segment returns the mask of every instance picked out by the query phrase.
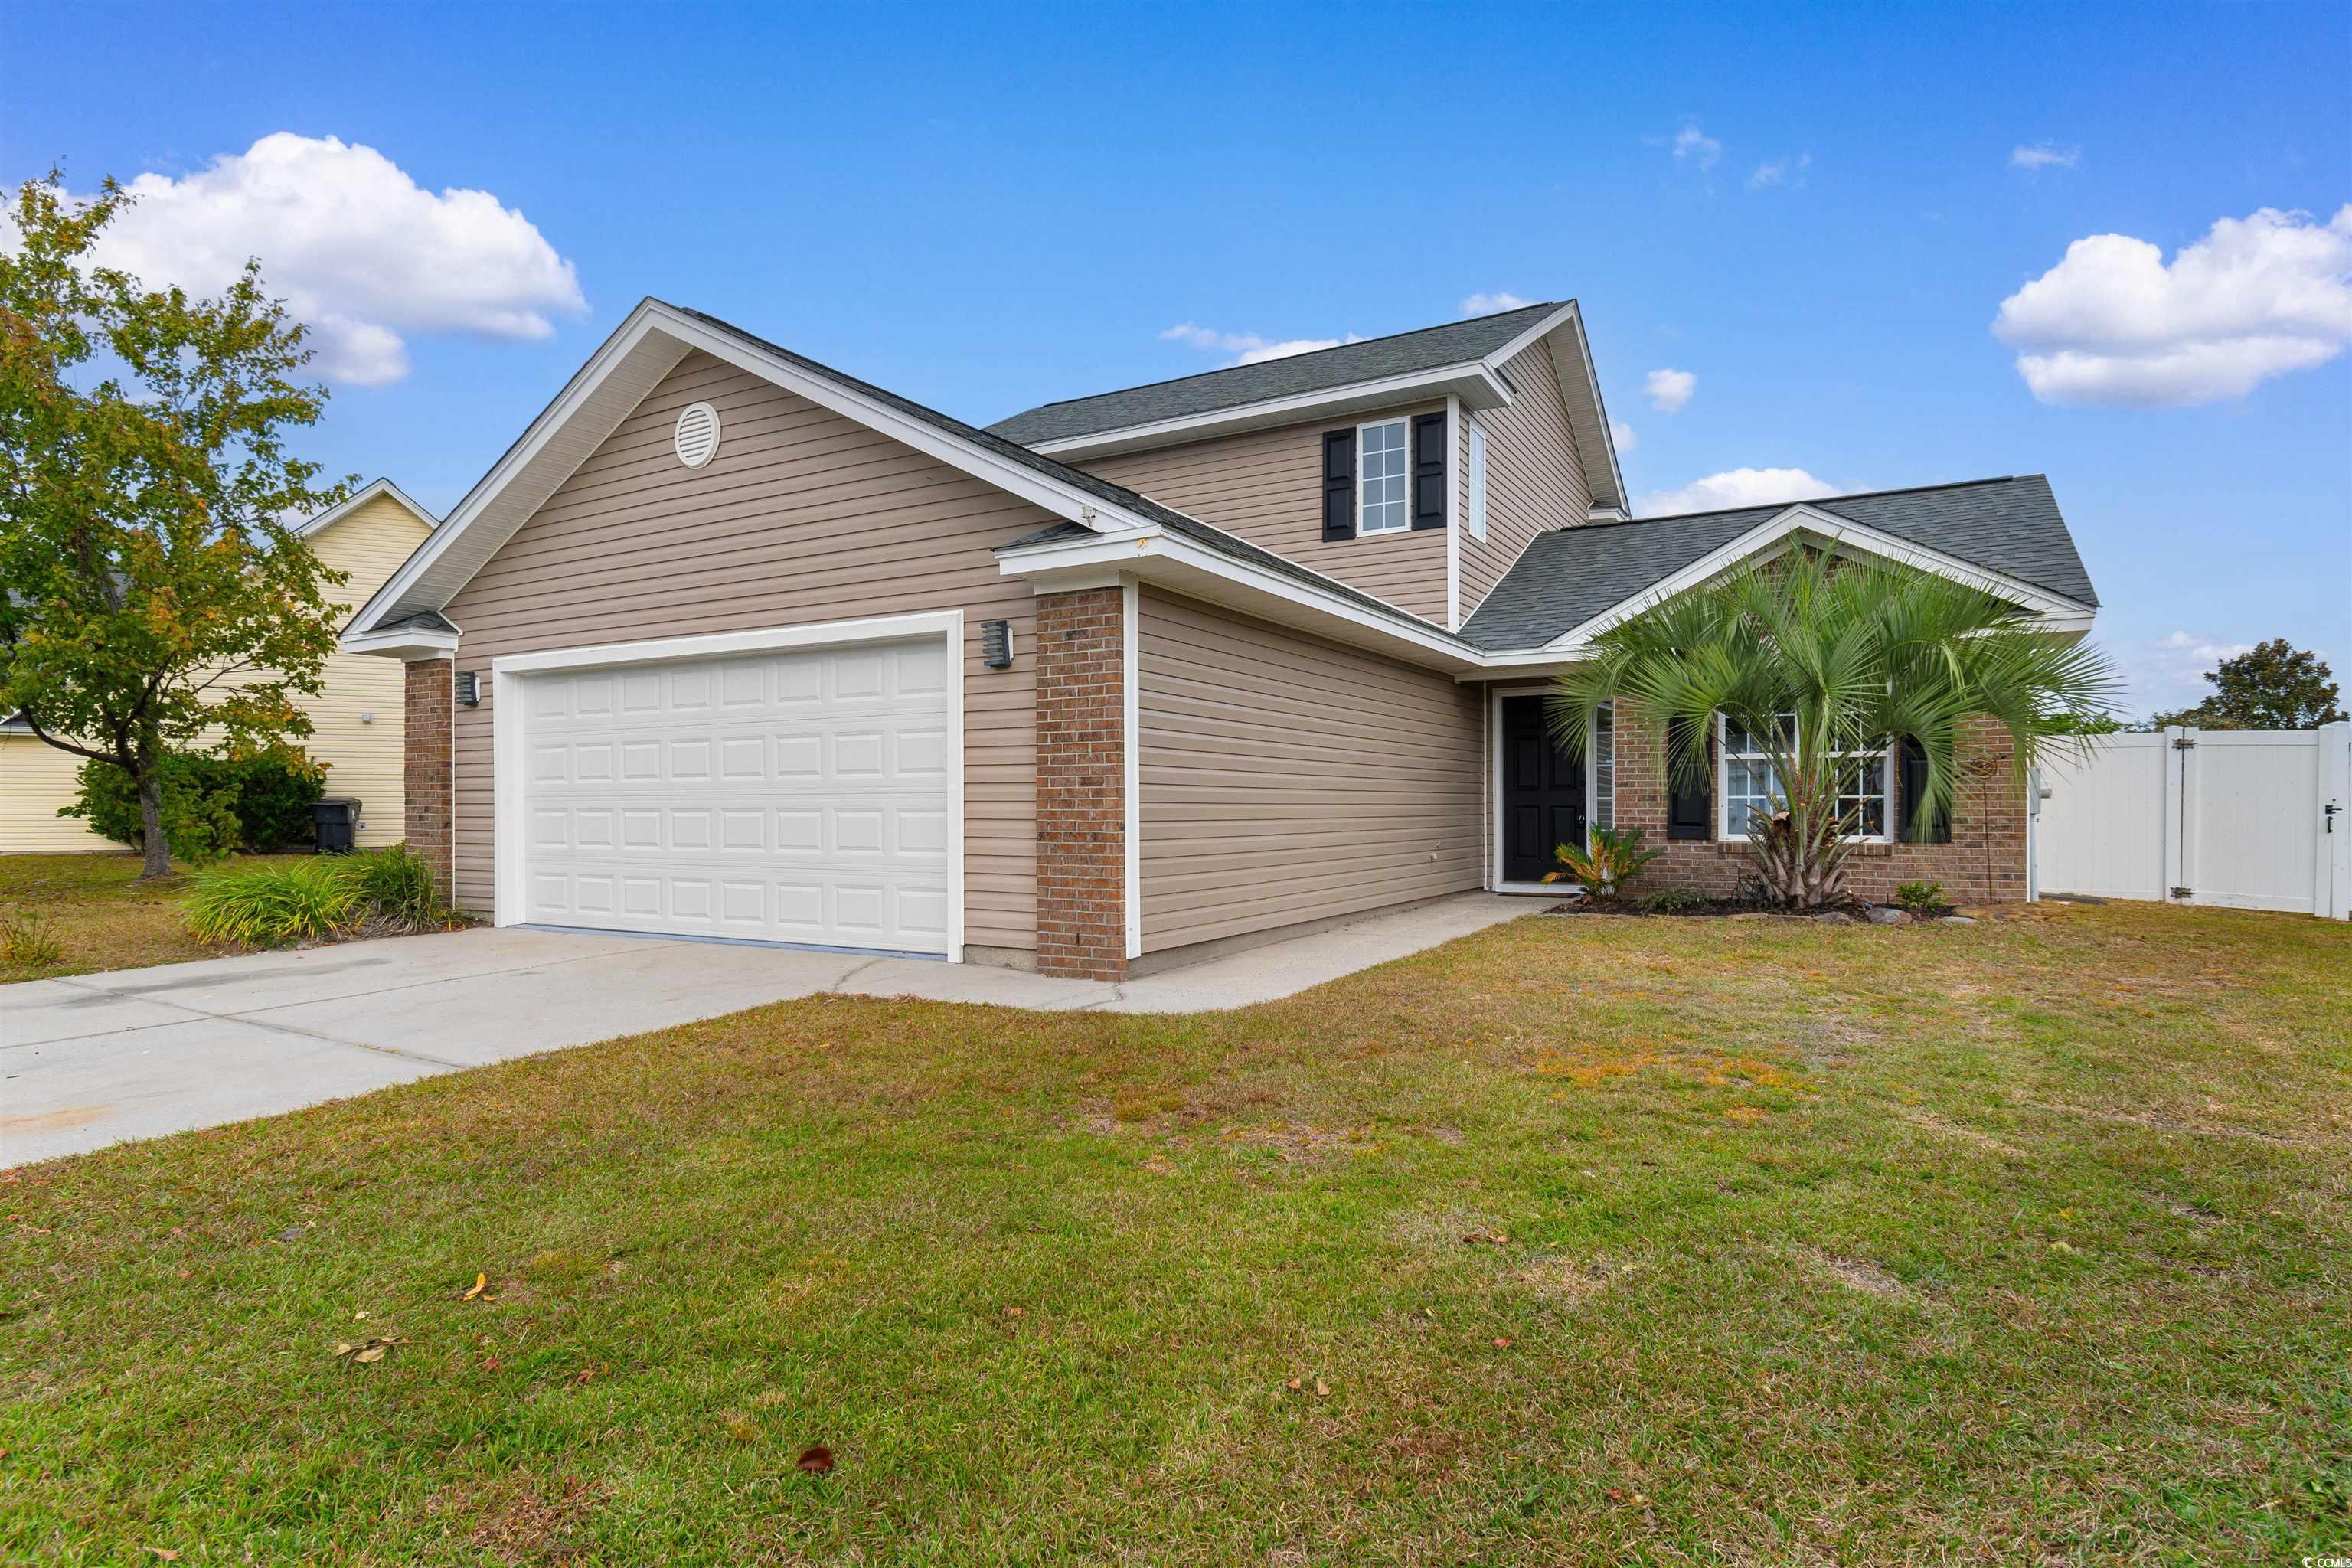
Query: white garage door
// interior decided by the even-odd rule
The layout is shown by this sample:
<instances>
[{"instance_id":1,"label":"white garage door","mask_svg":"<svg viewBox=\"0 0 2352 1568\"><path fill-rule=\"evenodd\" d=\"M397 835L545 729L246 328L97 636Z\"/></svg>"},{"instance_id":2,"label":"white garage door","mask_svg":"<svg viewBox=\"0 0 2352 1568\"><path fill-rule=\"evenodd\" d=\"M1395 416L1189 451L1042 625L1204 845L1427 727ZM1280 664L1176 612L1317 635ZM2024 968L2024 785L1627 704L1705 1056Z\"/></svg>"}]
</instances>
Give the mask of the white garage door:
<instances>
[{"instance_id":1,"label":"white garage door","mask_svg":"<svg viewBox=\"0 0 2352 1568\"><path fill-rule=\"evenodd\" d=\"M524 919L536 923L940 953L948 947L949 723L945 640L929 639L534 675L521 683L526 721Z\"/></svg>"}]
</instances>

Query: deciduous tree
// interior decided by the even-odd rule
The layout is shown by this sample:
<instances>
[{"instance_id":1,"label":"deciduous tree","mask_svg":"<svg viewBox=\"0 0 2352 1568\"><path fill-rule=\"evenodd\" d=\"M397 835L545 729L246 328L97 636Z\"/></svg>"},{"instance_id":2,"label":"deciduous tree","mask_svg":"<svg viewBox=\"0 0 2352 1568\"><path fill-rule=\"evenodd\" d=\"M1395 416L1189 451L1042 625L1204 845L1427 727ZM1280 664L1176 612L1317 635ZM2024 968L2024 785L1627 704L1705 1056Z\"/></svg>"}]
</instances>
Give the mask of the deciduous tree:
<instances>
[{"instance_id":1,"label":"deciduous tree","mask_svg":"<svg viewBox=\"0 0 2352 1568\"><path fill-rule=\"evenodd\" d=\"M2313 652L2294 648L2284 638L2263 642L2245 654L2222 660L2203 677L2216 689L2196 707L2151 717L2150 728L2180 725L2220 730L2302 730L2345 720L2347 716L2338 701L2339 689L2327 664Z\"/></svg>"}]
</instances>

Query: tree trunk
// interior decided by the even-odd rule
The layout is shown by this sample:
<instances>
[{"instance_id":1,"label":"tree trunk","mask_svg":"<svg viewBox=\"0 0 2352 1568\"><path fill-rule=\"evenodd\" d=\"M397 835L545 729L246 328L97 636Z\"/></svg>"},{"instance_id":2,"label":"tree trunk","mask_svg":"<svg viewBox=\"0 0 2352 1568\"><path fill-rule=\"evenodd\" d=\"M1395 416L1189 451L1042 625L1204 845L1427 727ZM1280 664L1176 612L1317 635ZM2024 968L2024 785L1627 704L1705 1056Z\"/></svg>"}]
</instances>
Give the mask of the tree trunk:
<instances>
[{"instance_id":1,"label":"tree trunk","mask_svg":"<svg viewBox=\"0 0 2352 1568\"><path fill-rule=\"evenodd\" d=\"M172 870L168 842L163 829L161 805L160 767L152 765L138 776L137 788L141 811L143 862L140 881L145 881L168 877Z\"/></svg>"}]
</instances>

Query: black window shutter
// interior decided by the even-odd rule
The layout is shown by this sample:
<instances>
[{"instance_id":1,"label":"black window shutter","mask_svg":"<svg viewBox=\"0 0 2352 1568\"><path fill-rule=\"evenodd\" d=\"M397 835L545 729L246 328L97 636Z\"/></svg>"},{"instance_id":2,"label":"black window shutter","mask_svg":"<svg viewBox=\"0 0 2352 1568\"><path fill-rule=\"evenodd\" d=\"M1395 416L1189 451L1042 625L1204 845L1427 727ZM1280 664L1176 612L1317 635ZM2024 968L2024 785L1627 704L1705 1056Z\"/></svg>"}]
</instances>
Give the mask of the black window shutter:
<instances>
[{"instance_id":1,"label":"black window shutter","mask_svg":"<svg viewBox=\"0 0 2352 1568\"><path fill-rule=\"evenodd\" d=\"M1355 433L1353 428L1325 433L1323 439L1323 476L1324 507L1322 538L1326 541L1346 540L1355 536Z\"/></svg>"},{"instance_id":2,"label":"black window shutter","mask_svg":"<svg viewBox=\"0 0 2352 1568\"><path fill-rule=\"evenodd\" d=\"M1670 744L1668 753L1668 839L1711 839L1714 835L1714 813L1712 795L1714 750L1711 737L1706 748L1709 765L1706 782L1694 789L1674 771L1672 759L1681 752L1681 747ZM1670 733L1671 741L1686 742L1690 731L1688 721L1674 721Z\"/></svg>"},{"instance_id":3,"label":"black window shutter","mask_svg":"<svg viewBox=\"0 0 2352 1568\"><path fill-rule=\"evenodd\" d=\"M1446 523L1446 416L1441 412L1419 416L1412 421L1413 450L1412 530L1442 529Z\"/></svg>"},{"instance_id":4,"label":"black window shutter","mask_svg":"<svg viewBox=\"0 0 2352 1568\"><path fill-rule=\"evenodd\" d=\"M1901 842L1951 843L1951 823L1948 809L1938 808L1923 836L1916 828L1913 815L1917 801L1925 794L1928 769L1927 754L1921 742L1907 736L1900 742L1897 798L1895 805L1899 814L1899 837Z\"/></svg>"}]
</instances>

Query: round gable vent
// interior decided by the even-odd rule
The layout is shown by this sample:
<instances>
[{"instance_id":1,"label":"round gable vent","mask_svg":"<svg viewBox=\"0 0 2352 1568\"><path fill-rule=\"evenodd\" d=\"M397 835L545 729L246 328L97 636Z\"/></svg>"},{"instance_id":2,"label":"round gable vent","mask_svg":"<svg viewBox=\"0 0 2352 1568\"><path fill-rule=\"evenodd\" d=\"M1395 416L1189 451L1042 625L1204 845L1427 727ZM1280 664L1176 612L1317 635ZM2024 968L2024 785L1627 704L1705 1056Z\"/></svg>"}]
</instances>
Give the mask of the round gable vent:
<instances>
[{"instance_id":1,"label":"round gable vent","mask_svg":"<svg viewBox=\"0 0 2352 1568\"><path fill-rule=\"evenodd\" d=\"M677 421L674 433L674 450L680 462L690 468L704 467L715 455L720 439L720 422L717 410L707 402L698 402L682 410Z\"/></svg>"}]
</instances>

